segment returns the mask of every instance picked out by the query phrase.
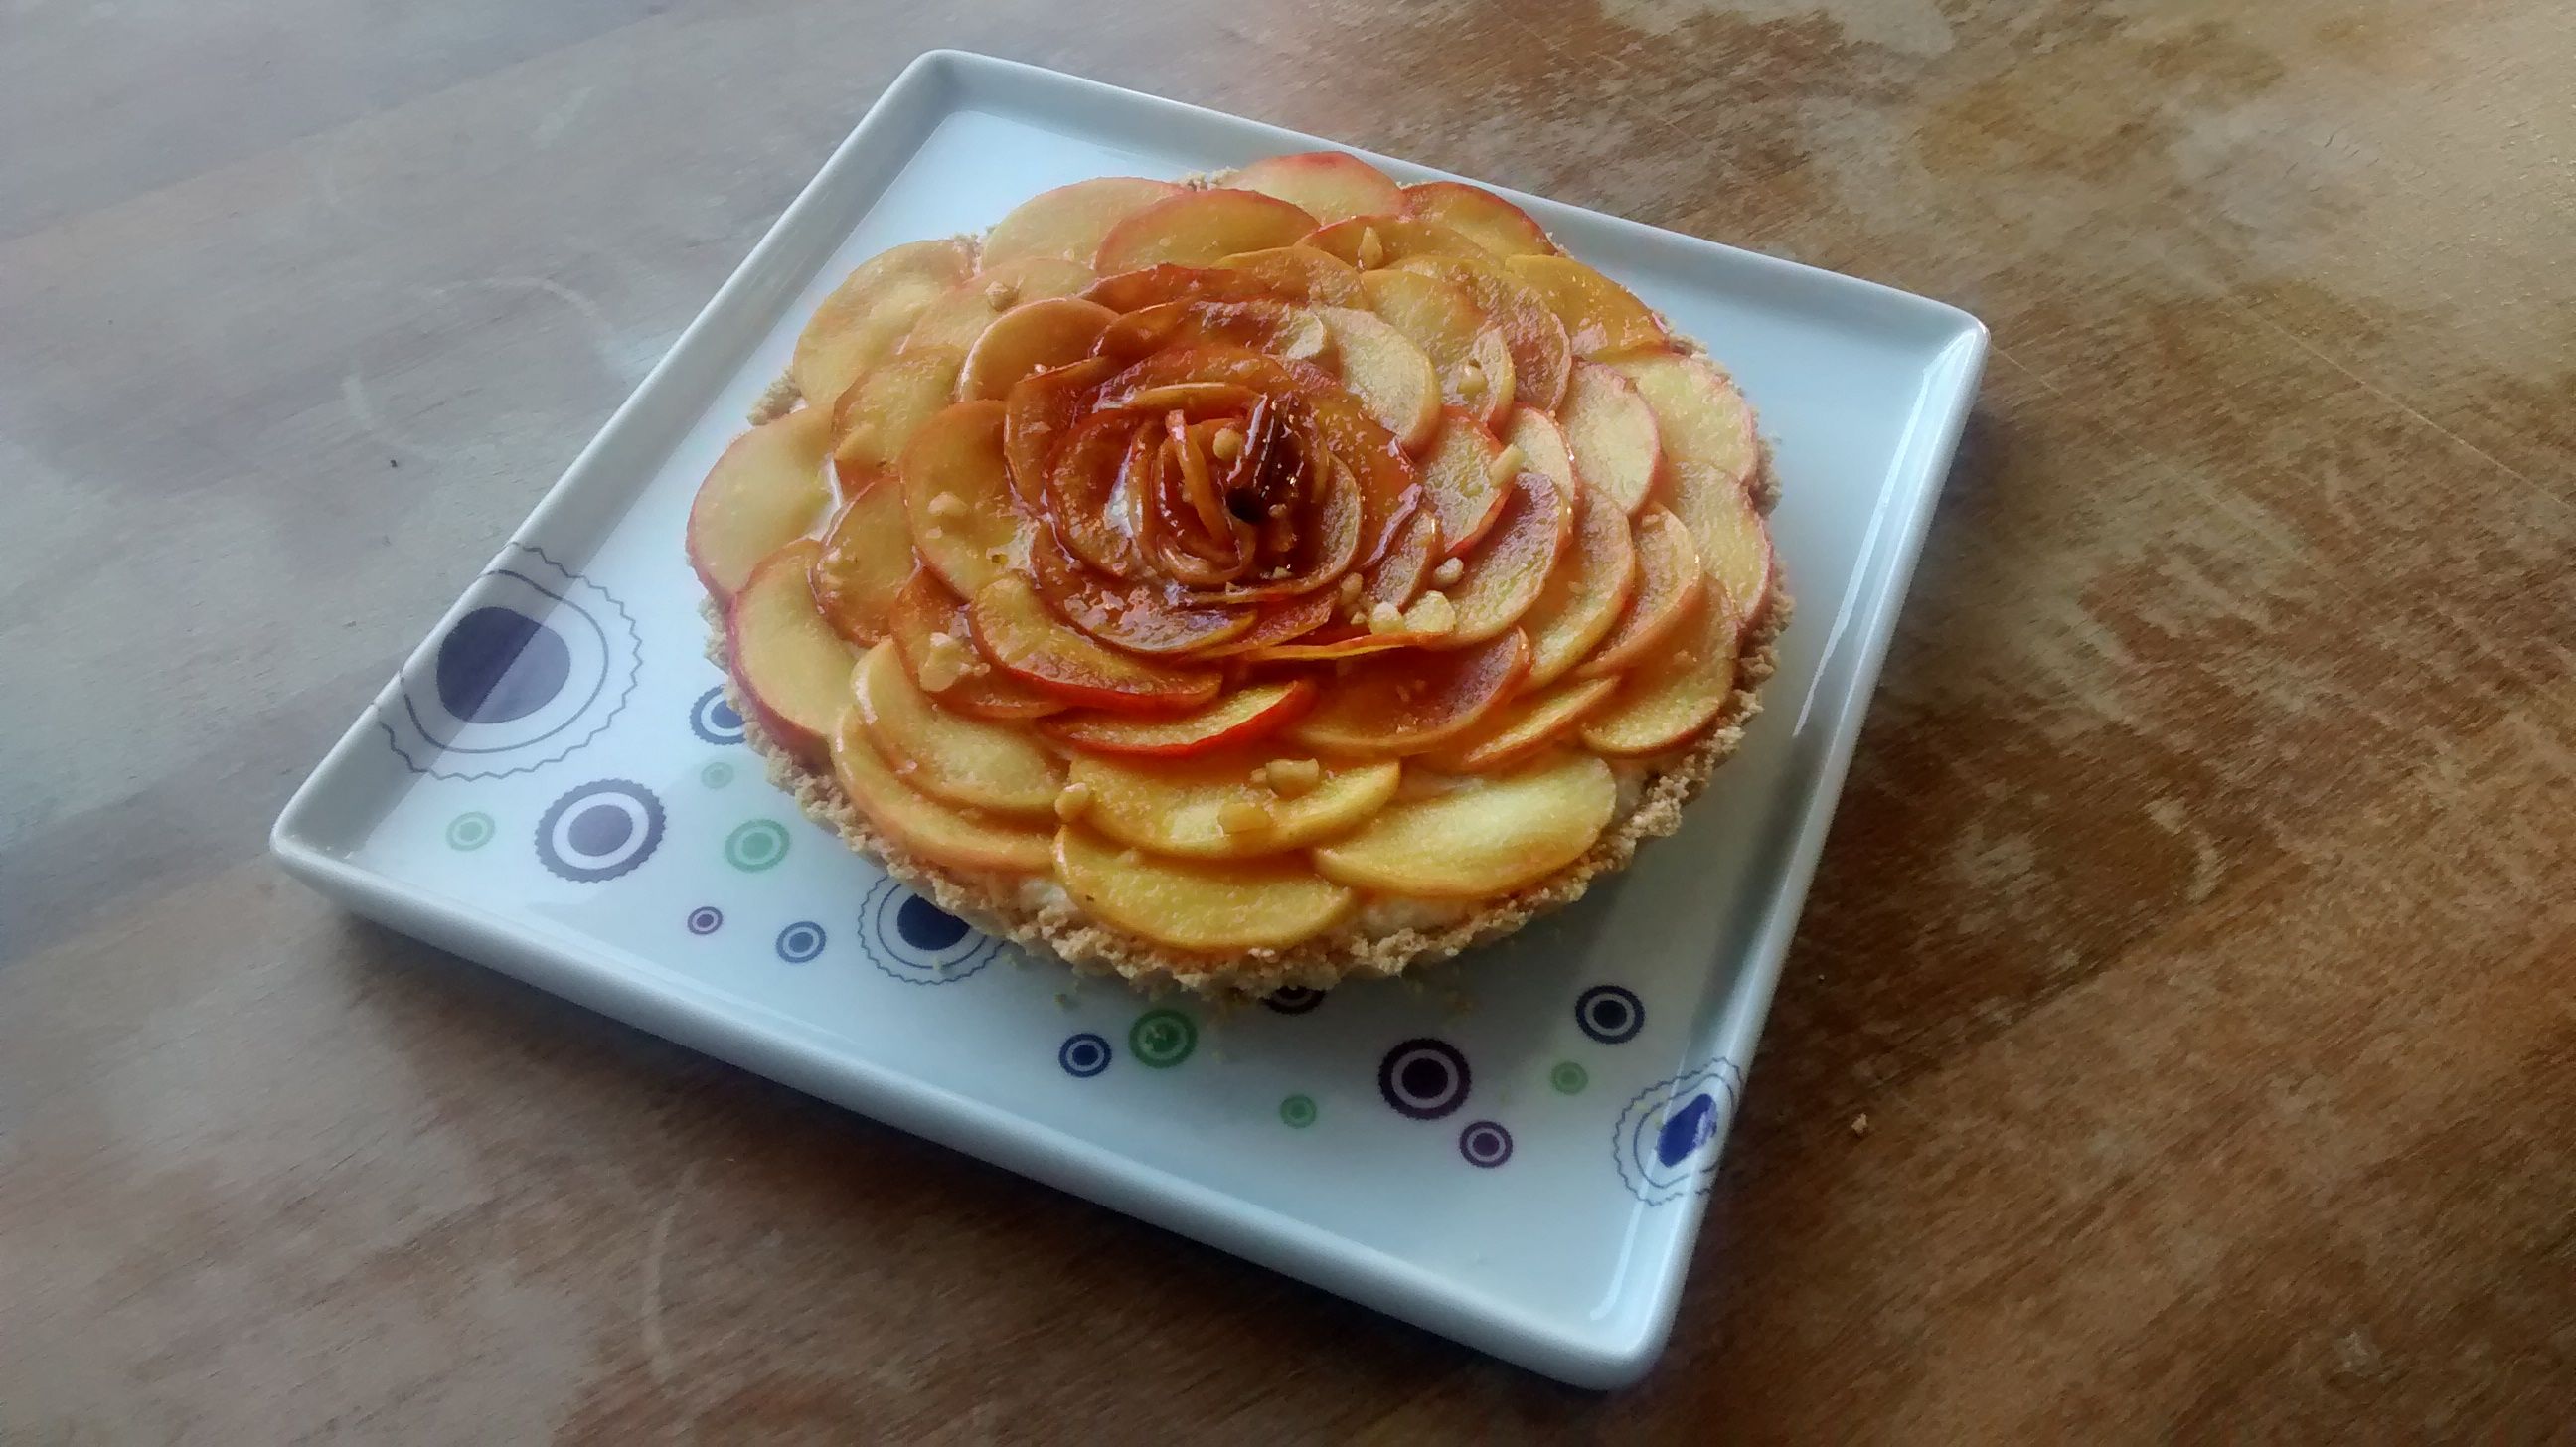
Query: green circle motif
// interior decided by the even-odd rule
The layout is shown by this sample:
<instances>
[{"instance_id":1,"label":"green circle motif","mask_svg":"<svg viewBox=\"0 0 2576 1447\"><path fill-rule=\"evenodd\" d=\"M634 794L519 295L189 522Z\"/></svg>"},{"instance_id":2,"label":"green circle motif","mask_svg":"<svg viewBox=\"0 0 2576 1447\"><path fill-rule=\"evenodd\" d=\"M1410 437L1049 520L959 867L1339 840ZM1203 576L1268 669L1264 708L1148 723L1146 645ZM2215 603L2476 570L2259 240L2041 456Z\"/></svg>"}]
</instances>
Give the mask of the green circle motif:
<instances>
[{"instance_id":1,"label":"green circle motif","mask_svg":"<svg viewBox=\"0 0 2576 1447\"><path fill-rule=\"evenodd\" d=\"M1279 1108L1279 1116L1282 1122L1292 1128L1303 1129L1312 1125L1318 1117L1317 1107L1311 1098L1302 1094L1292 1094L1284 1099Z\"/></svg>"},{"instance_id":2,"label":"green circle motif","mask_svg":"<svg viewBox=\"0 0 2576 1447\"><path fill-rule=\"evenodd\" d=\"M775 866L785 858L788 851L789 837L785 827L774 820L755 819L738 826L727 838L724 845L725 859L737 869L747 872L758 872Z\"/></svg>"},{"instance_id":3,"label":"green circle motif","mask_svg":"<svg viewBox=\"0 0 2576 1447\"><path fill-rule=\"evenodd\" d=\"M1140 1063L1151 1068L1166 1069L1179 1065L1193 1053L1197 1038L1196 1026L1187 1014L1169 1008L1147 1011L1134 1022L1129 1033L1130 1052Z\"/></svg>"},{"instance_id":4,"label":"green circle motif","mask_svg":"<svg viewBox=\"0 0 2576 1447\"><path fill-rule=\"evenodd\" d=\"M735 773L731 764L721 760L706 763L700 774L701 783L709 789L721 789L731 784Z\"/></svg>"},{"instance_id":5,"label":"green circle motif","mask_svg":"<svg viewBox=\"0 0 2576 1447\"><path fill-rule=\"evenodd\" d=\"M451 848L461 851L476 850L489 843L496 833L495 823L490 815L479 811L471 811L458 816L447 826L446 839Z\"/></svg>"},{"instance_id":6,"label":"green circle motif","mask_svg":"<svg viewBox=\"0 0 2576 1447\"><path fill-rule=\"evenodd\" d=\"M1583 1091L1588 1084L1588 1072L1581 1064L1571 1061L1565 1061L1555 1065L1550 1074L1550 1083L1560 1094L1575 1095Z\"/></svg>"}]
</instances>

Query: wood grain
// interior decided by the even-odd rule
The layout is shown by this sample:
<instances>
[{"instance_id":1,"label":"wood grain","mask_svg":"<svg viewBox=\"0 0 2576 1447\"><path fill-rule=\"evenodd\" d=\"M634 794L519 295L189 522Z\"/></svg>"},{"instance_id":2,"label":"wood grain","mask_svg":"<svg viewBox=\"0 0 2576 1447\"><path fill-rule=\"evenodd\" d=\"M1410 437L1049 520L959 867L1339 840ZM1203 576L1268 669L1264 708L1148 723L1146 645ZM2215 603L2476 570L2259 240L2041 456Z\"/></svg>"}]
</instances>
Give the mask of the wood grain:
<instances>
[{"instance_id":1,"label":"wood grain","mask_svg":"<svg viewBox=\"0 0 2576 1447\"><path fill-rule=\"evenodd\" d=\"M2576 1409L2576 192L2576 12L2552 0L1608 0L1598 9L1481 3L837 4L169 1L19 4L0 25L0 710L0 1437L10 1441L1413 1440L2542 1440ZM1997 349L1797 944L1668 1359L1632 1392L1582 1395L628 1031L340 916L265 862L263 831L287 792L906 59L941 44L1055 65L1945 297L1989 319Z\"/></svg>"}]
</instances>

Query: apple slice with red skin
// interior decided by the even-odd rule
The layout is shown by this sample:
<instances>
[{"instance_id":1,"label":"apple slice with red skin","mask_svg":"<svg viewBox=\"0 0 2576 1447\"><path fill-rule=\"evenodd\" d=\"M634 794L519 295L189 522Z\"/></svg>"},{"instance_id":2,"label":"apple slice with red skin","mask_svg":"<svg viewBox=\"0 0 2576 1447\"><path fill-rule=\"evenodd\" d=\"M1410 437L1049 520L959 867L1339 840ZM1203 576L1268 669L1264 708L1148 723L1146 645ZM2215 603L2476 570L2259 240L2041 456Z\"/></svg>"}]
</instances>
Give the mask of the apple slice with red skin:
<instances>
[{"instance_id":1,"label":"apple slice with red skin","mask_svg":"<svg viewBox=\"0 0 2576 1447\"><path fill-rule=\"evenodd\" d=\"M951 641L948 646L974 648L966 602L953 594L930 570L917 568L895 599L888 628L908 671L917 682L926 677L941 634ZM977 652L970 667L936 695L943 706L982 718L1031 719L1064 711L1069 706L1059 697L1033 689L1000 672Z\"/></svg>"},{"instance_id":2,"label":"apple slice with red skin","mask_svg":"<svg viewBox=\"0 0 2576 1447\"><path fill-rule=\"evenodd\" d=\"M1316 848L1311 856L1319 873L1354 887L1411 896L1487 900L1536 883L1577 861L1590 849L1616 810L1617 789L1614 773L1604 761L1573 751L1557 751L1506 773L1477 776L1456 788L1421 794L1392 803L1351 834Z\"/></svg>"},{"instance_id":3,"label":"apple slice with red skin","mask_svg":"<svg viewBox=\"0 0 2576 1447\"><path fill-rule=\"evenodd\" d=\"M987 267L1027 257L1047 257L1090 264L1105 237L1120 222L1149 205L1179 194L1182 188L1170 182L1137 177L1104 177L1075 182L1042 192L1019 204L992 227L986 238L984 252Z\"/></svg>"},{"instance_id":4,"label":"apple slice with red skin","mask_svg":"<svg viewBox=\"0 0 2576 1447\"><path fill-rule=\"evenodd\" d=\"M1256 684L1226 693L1202 709L1172 717L1085 711L1058 716L1039 726L1043 734L1066 746L1090 753L1160 757L1184 757L1257 741L1277 731L1310 708L1319 692L1314 680L1289 677Z\"/></svg>"},{"instance_id":5,"label":"apple slice with red skin","mask_svg":"<svg viewBox=\"0 0 2576 1447\"><path fill-rule=\"evenodd\" d=\"M1335 598L1331 593L1318 593L1260 606L1252 629L1233 641L1208 648L1198 656L1205 658L1228 658L1247 655L1303 637L1333 621Z\"/></svg>"},{"instance_id":6,"label":"apple slice with red skin","mask_svg":"<svg viewBox=\"0 0 2576 1447\"><path fill-rule=\"evenodd\" d=\"M1706 586L1697 551L1684 524L1659 506L1636 520L1633 536L1639 576L1628 606L1617 624L1575 670L1578 677L1596 677L1629 671L1657 651L1690 616Z\"/></svg>"},{"instance_id":7,"label":"apple slice with red skin","mask_svg":"<svg viewBox=\"0 0 2576 1447\"><path fill-rule=\"evenodd\" d=\"M913 544L922 561L962 596L980 588L1026 553L1028 524L1014 506L1003 447L1004 403L986 400L956 403L929 418L915 434L900 460L900 477Z\"/></svg>"},{"instance_id":8,"label":"apple slice with red skin","mask_svg":"<svg viewBox=\"0 0 2576 1447\"><path fill-rule=\"evenodd\" d=\"M1319 444L1350 469L1362 499L1360 558L1363 563L1378 559L1400 535L1398 531L1420 507L1417 467L1395 434L1376 421L1358 401L1335 389L1306 395L1301 403Z\"/></svg>"},{"instance_id":9,"label":"apple slice with red skin","mask_svg":"<svg viewBox=\"0 0 2576 1447\"><path fill-rule=\"evenodd\" d=\"M1487 322L1500 331L1513 360L1514 403L1550 414L1562 404L1574 356L1564 325L1543 297L1505 269L1499 261L1427 254L1403 261L1397 270L1419 274L1466 289Z\"/></svg>"},{"instance_id":10,"label":"apple slice with red skin","mask_svg":"<svg viewBox=\"0 0 2576 1447\"><path fill-rule=\"evenodd\" d=\"M1265 157L1242 168L1230 179L1233 185L1288 201L1324 224L1359 215L1403 213L1406 196L1383 172L1351 155L1333 150Z\"/></svg>"},{"instance_id":11,"label":"apple slice with red skin","mask_svg":"<svg viewBox=\"0 0 2576 1447\"><path fill-rule=\"evenodd\" d=\"M1099 411L1077 422L1047 472L1046 509L1056 538L1080 561L1118 579L1144 578L1149 570L1137 544L1143 510L1149 500L1137 491L1143 484L1138 471L1151 442L1142 418L1122 411Z\"/></svg>"},{"instance_id":12,"label":"apple slice with red skin","mask_svg":"<svg viewBox=\"0 0 2576 1447\"><path fill-rule=\"evenodd\" d=\"M1430 646L1444 649L1465 647L1486 641L1516 626L1533 609L1566 551L1572 531L1572 507L1553 482L1534 472L1524 472L1512 481L1496 523L1466 557L1459 582L1445 590L1452 606L1453 624L1448 632L1428 640Z\"/></svg>"},{"instance_id":13,"label":"apple slice with red skin","mask_svg":"<svg viewBox=\"0 0 2576 1447\"><path fill-rule=\"evenodd\" d=\"M1718 368L1701 358L1660 350L1616 358L1609 364L1630 380L1656 418L1662 450L1670 465L1690 464L1717 470L1741 487L1748 481L1760 457L1752 412L1734 383Z\"/></svg>"},{"instance_id":14,"label":"apple slice with red skin","mask_svg":"<svg viewBox=\"0 0 2576 1447\"><path fill-rule=\"evenodd\" d=\"M1573 351L1581 357L1598 358L1636 350L1668 347L1671 339L1653 313L1636 297L1588 265L1567 257L1525 255L1506 258L1505 264L1511 273L1543 298L1565 326Z\"/></svg>"},{"instance_id":15,"label":"apple slice with red skin","mask_svg":"<svg viewBox=\"0 0 2576 1447\"><path fill-rule=\"evenodd\" d=\"M1440 653L1409 652L1360 659L1343 666L1329 682L1318 705L1284 732L1288 740L1297 747L1357 757L1397 757L1436 749L1473 728L1512 694L1528 671L1530 652L1527 637L1516 629L1478 646Z\"/></svg>"},{"instance_id":16,"label":"apple slice with red skin","mask_svg":"<svg viewBox=\"0 0 2576 1447\"><path fill-rule=\"evenodd\" d=\"M969 604L969 621L977 645L994 664L1018 680L1077 704L1123 711L1178 711L1198 708L1214 698L1224 682L1221 671L1211 668L1159 663L1106 647L1055 616L1026 578L1006 573L987 584Z\"/></svg>"},{"instance_id":17,"label":"apple slice with red skin","mask_svg":"<svg viewBox=\"0 0 2576 1447\"><path fill-rule=\"evenodd\" d=\"M719 458L694 498L686 531L687 556L705 588L721 605L729 606L763 560L813 528L832 498L823 463L829 432L827 411L806 406L763 424L736 438Z\"/></svg>"},{"instance_id":18,"label":"apple slice with red skin","mask_svg":"<svg viewBox=\"0 0 2576 1447\"><path fill-rule=\"evenodd\" d=\"M829 739L850 704L850 676L858 655L822 616L810 584L811 569L822 548L814 539L799 539L780 548L755 569L727 618L728 649L734 677L764 732L799 760L817 767L827 758Z\"/></svg>"},{"instance_id":19,"label":"apple slice with red skin","mask_svg":"<svg viewBox=\"0 0 2576 1447\"><path fill-rule=\"evenodd\" d=\"M1654 497L1662 471L1662 445L1654 414L1628 378L1607 366L1586 360L1574 366L1562 415L1562 428L1577 471L1587 486L1595 488L1633 516Z\"/></svg>"},{"instance_id":20,"label":"apple slice with red skin","mask_svg":"<svg viewBox=\"0 0 2576 1447\"><path fill-rule=\"evenodd\" d=\"M845 496L868 484L879 472L895 468L912 437L929 418L955 401L965 354L954 347L926 347L893 356L855 379L832 405L833 463Z\"/></svg>"},{"instance_id":21,"label":"apple slice with red skin","mask_svg":"<svg viewBox=\"0 0 2576 1447\"><path fill-rule=\"evenodd\" d=\"M1241 347L1211 344L1163 349L1131 365L1104 384L1096 404L1100 408L1153 407L1157 410L1175 404L1154 400L1163 388L1194 384L1219 384L1274 396L1338 393L1342 385L1329 373L1308 363L1285 360Z\"/></svg>"},{"instance_id":22,"label":"apple slice with red skin","mask_svg":"<svg viewBox=\"0 0 2576 1447\"><path fill-rule=\"evenodd\" d=\"M1195 300L1163 303L1115 316L1097 337L1096 352L1129 362L1166 347L1219 345L1240 347L1285 360L1329 364L1332 342L1322 322L1311 310L1288 302L1264 298L1238 301Z\"/></svg>"},{"instance_id":23,"label":"apple slice with red skin","mask_svg":"<svg viewBox=\"0 0 2576 1447\"><path fill-rule=\"evenodd\" d=\"M1105 276L1164 263L1202 267L1233 254L1291 244L1315 228L1315 218L1293 204L1251 190L1212 188L1182 193L1147 205L1121 221L1105 235L1092 265Z\"/></svg>"},{"instance_id":24,"label":"apple slice with red skin","mask_svg":"<svg viewBox=\"0 0 2576 1447\"><path fill-rule=\"evenodd\" d=\"M1452 407L1441 414L1440 426L1421 462L1418 480L1428 507L1439 523L1443 557L1458 556L1474 546L1497 521L1509 493L1508 480L1494 475L1503 448L1473 415Z\"/></svg>"},{"instance_id":25,"label":"apple slice with red skin","mask_svg":"<svg viewBox=\"0 0 2576 1447\"><path fill-rule=\"evenodd\" d=\"M1571 502L1583 490L1565 435L1553 418L1524 406L1517 406L1499 434L1505 445L1520 448L1526 466L1554 481Z\"/></svg>"},{"instance_id":26,"label":"apple slice with red skin","mask_svg":"<svg viewBox=\"0 0 2576 1447\"><path fill-rule=\"evenodd\" d=\"M1338 357L1343 389L1361 404L1371 418L1392 433L1407 452L1417 452L1428 444L1438 424L1442 395L1441 377L1429 356L1397 327L1369 310L1327 307L1314 309L1332 338Z\"/></svg>"},{"instance_id":27,"label":"apple slice with red skin","mask_svg":"<svg viewBox=\"0 0 2576 1447\"><path fill-rule=\"evenodd\" d=\"M1031 577L1038 592L1059 615L1096 638L1127 651L1152 655L1177 655L1201 651L1234 640L1249 632L1257 617L1254 609L1205 606L1180 598L1158 583L1123 584L1085 571L1050 538L1040 537L1030 548Z\"/></svg>"},{"instance_id":28,"label":"apple slice with red skin","mask_svg":"<svg viewBox=\"0 0 2576 1447\"><path fill-rule=\"evenodd\" d=\"M887 472L850 498L823 537L810 577L817 605L837 632L857 647L869 647L887 636L895 600L914 571L915 561L902 486Z\"/></svg>"},{"instance_id":29,"label":"apple slice with red skin","mask_svg":"<svg viewBox=\"0 0 2576 1447\"><path fill-rule=\"evenodd\" d=\"M1257 275L1238 269L1161 264L1102 277L1081 295L1122 314L1158 305L1195 300L1216 301L1290 300Z\"/></svg>"},{"instance_id":30,"label":"apple slice with red skin","mask_svg":"<svg viewBox=\"0 0 2576 1447\"><path fill-rule=\"evenodd\" d=\"M1005 399L1005 454L1013 491L1025 511L1037 511L1045 506L1047 470L1074 426L1089 412L1101 386L1117 371L1117 364L1108 358L1091 358L1022 379L1011 387Z\"/></svg>"},{"instance_id":31,"label":"apple slice with red skin","mask_svg":"<svg viewBox=\"0 0 2576 1447\"><path fill-rule=\"evenodd\" d=\"M1555 248L1543 228L1516 205L1482 188L1454 181L1435 181L1402 188L1407 210L1416 218L1450 227L1498 256L1554 254Z\"/></svg>"},{"instance_id":32,"label":"apple slice with red skin","mask_svg":"<svg viewBox=\"0 0 2576 1447\"><path fill-rule=\"evenodd\" d=\"M858 266L816 309L797 339L789 367L789 375L809 405L829 406L854 379L895 353L921 314L942 295L965 280L975 270L976 250L972 242L951 239L915 242L897 246Z\"/></svg>"},{"instance_id":33,"label":"apple slice with red skin","mask_svg":"<svg viewBox=\"0 0 2576 1447\"><path fill-rule=\"evenodd\" d=\"M1731 608L1750 626L1760 623L1771 600L1771 575L1777 565L1776 550L1764 518L1747 493L1726 472L1694 466L1675 469L1674 508L1697 546L1701 568L1711 586L1726 593Z\"/></svg>"},{"instance_id":34,"label":"apple slice with red skin","mask_svg":"<svg viewBox=\"0 0 2576 1447\"><path fill-rule=\"evenodd\" d=\"M1744 619L1721 589L1706 588L1664 649L1627 675L1617 696L1583 724L1583 744L1599 754L1630 757L1657 755L1685 745L1710 727L1727 706L1733 691Z\"/></svg>"},{"instance_id":35,"label":"apple slice with red skin","mask_svg":"<svg viewBox=\"0 0 2576 1447\"><path fill-rule=\"evenodd\" d=\"M1020 381L1041 372L1064 368L1089 356L1118 314L1074 296L1030 301L1001 314L965 355L957 390L961 400L1005 398Z\"/></svg>"},{"instance_id":36,"label":"apple slice with red skin","mask_svg":"<svg viewBox=\"0 0 2576 1447\"><path fill-rule=\"evenodd\" d=\"M1359 272L1346 263L1314 248L1299 244L1239 254L1219 261L1216 268L1244 273L1287 298L1311 305L1364 307L1367 303Z\"/></svg>"},{"instance_id":37,"label":"apple slice with red skin","mask_svg":"<svg viewBox=\"0 0 2576 1447\"><path fill-rule=\"evenodd\" d=\"M1265 646L1246 655L1248 661L1257 664L1285 664L1331 662L1422 646L1424 641L1421 637L1402 633L1372 633L1346 629L1328 637L1309 636L1298 641Z\"/></svg>"},{"instance_id":38,"label":"apple slice with red skin","mask_svg":"<svg viewBox=\"0 0 2576 1447\"><path fill-rule=\"evenodd\" d=\"M1029 819L1049 818L1065 777L1062 763L1025 730L946 709L914 682L893 642L877 644L858 664L851 685L858 709L882 758L908 785L955 805Z\"/></svg>"},{"instance_id":39,"label":"apple slice with red skin","mask_svg":"<svg viewBox=\"0 0 2576 1447\"><path fill-rule=\"evenodd\" d=\"M1320 878L1305 862L1291 856L1244 860L1180 859L1122 848L1077 825L1058 831L1055 843L1056 875L1088 914L1170 948L1235 961L1254 949L1282 949L1327 931L1347 917L1359 899L1353 891Z\"/></svg>"},{"instance_id":40,"label":"apple slice with red skin","mask_svg":"<svg viewBox=\"0 0 2576 1447\"><path fill-rule=\"evenodd\" d=\"M1441 529L1436 515L1427 509L1414 513L1397 541L1367 573L1357 606L1364 617L1382 603L1402 611L1419 596L1440 555Z\"/></svg>"},{"instance_id":41,"label":"apple slice with red skin","mask_svg":"<svg viewBox=\"0 0 2576 1447\"><path fill-rule=\"evenodd\" d=\"M1534 689L1553 682L1583 660L1618 624L1636 590L1638 567L1629 518L1593 491L1580 490L1575 507L1573 541L1539 599L1521 623L1533 642L1533 664L1527 686Z\"/></svg>"},{"instance_id":42,"label":"apple slice with red skin","mask_svg":"<svg viewBox=\"0 0 2576 1447\"><path fill-rule=\"evenodd\" d=\"M1053 836L1012 821L947 804L904 783L884 758L855 707L840 722L830 741L829 760L837 781L855 809L878 833L925 860L952 868L983 873L1040 874L1053 867Z\"/></svg>"},{"instance_id":43,"label":"apple slice with red skin","mask_svg":"<svg viewBox=\"0 0 2576 1447\"><path fill-rule=\"evenodd\" d=\"M1425 760L1430 766L1446 772L1463 774L1486 773L1509 769L1573 734L1577 727L1618 692L1624 680L1612 677L1570 681L1557 687L1521 693L1498 710L1486 723Z\"/></svg>"},{"instance_id":44,"label":"apple slice with red skin","mask_svg":"<svg viewBox=\"0 0 2576 1447\"><path fill-rule=\"evenodd\" d=\"M1498 328L1491 326L1467 289L1412 270L1383 269L1366 273L1363 280L1374 313L1406 335L1434 365L1445 405L1462 407L1491 429L1508 415L1515 389L1513 362L1506 339Z\"/></svg>"},{"instance_id":45,"label":"apple slice with red skin","mask_svg":"<svg viewBox=\"0 0 2576 1447\"><path fill-rule=\"evenodd\" d=\"M1403 216L1379 215L1350 217L1320 228L1297 243L1322 251L1365 272L1422 255L1442 254L1483 259L1493 255L1465 235L1445 225ZM1370 237L1375 237L1374 254L1371 258Z\"/></svg>"}]
</instances>

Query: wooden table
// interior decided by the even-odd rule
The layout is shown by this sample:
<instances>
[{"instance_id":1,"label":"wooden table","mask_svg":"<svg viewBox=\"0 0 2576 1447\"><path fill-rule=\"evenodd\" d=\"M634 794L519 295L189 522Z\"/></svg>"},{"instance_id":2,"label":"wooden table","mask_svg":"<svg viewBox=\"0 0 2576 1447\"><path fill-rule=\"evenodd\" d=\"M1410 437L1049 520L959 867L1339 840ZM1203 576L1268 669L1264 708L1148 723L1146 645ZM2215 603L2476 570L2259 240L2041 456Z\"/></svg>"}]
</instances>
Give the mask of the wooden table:
<instances>
[{"instance_id":1,"label":"wooden table","mask_svg":"<svg viewBox=\"0 0 2576 1447\"><path fill-rule=\"evenodd\" d=\"M890 3L166 1L16 5L0 24L0 829L0 1438L15 1441L1115 1439L2092 1440L2159 1436L2539 1440L2576 1421L2576 118L2576 12L2558 0L1610 0L1600 17L1542 5ZM1670 1355L1642 1387L1581 1394L655 1041L342 916L268 864L263 833L289 790L904 62L935 44L983 49L1234 111L1954 300L1991 322L1997 349L1784 983Z\"/></svg>"}]
</instances>

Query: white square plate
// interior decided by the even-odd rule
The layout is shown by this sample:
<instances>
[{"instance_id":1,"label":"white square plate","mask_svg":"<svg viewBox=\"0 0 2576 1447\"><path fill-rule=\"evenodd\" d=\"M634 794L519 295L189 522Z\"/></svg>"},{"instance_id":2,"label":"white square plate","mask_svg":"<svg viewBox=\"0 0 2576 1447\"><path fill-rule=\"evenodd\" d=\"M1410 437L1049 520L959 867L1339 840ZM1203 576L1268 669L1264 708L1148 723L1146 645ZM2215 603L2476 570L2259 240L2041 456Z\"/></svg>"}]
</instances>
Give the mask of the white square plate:
<instances>
[{"instance_id":1,"label":"white square plate","mask_svg":"<svg viewBox=\"0 0 2576 1447\"><path fill-rule=\"evenodd\" d=\"M1373 985L1221 1014L1070 977L960 927L842 848L767 786L716 686L681 531L696 485L785 360L808 310L856 262L899 241L982 229L1034 191L1102 173L1172 176L1325 145L1314 138L987 57L935 51L909 67L287 806L273 840L285 867L364 914L692 1047L1265 1264L1563 1380L1606 1387L1640 1375L1665 1341L1716 1162L1918 546L1983 363L1984 329L1964 312L1885 288L1505 190L1576 254L1632 288L1735 371L1775 446L1785 494L1773 526L1800 609L1746 747L1674 836L1574 908L1439 973L1440 991ZM1371 155L1400 181L1443 174Z\"/></svg>"}]
</instances>

